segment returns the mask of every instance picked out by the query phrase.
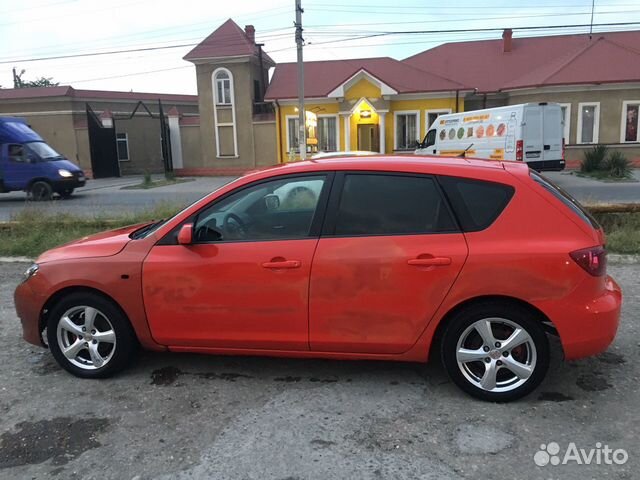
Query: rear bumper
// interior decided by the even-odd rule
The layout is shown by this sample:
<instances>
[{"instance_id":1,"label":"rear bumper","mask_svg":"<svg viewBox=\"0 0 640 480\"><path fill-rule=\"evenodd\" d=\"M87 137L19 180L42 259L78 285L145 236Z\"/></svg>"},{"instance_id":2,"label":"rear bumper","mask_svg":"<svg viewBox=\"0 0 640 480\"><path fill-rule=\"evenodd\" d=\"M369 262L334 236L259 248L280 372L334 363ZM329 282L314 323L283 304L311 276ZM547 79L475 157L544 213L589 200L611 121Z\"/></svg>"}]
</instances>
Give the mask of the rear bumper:
<instances>
[{"instance_id":1,"label":"rear bumper","mask_svg":"<svg viewBox=\"0 0 640 480\"><path fill-rule=\"evenodd\" d=\"M534 161L527 161L526 164L531 168L537 171L561 171L565 169L565 160L560 159L558 160Z\"/></svg>"},{"instance_id":2,"label":"rear bumper","mask_svg":"<svg viewBox=\"0 0 640 480\"><path fill-rule=\"evenodd\" d=\"M556 318L550 317L558 330L566 359L571 360L599 354L607 349L614 339L618 328L622 301L622 293L620 288L613 278L607 276L605 282L605 289L602 295L586 302L572 304L568 302L564 303L562 315Z\"/></svg>"},{"instance_id":3,"label":"rear bumper","mask_svg":"<svg viewBox=\"0 0 640 480\"><path fill-rule=\"evenodd\" d=\"M41 338L40 321L40 315L44 301L42 298L35 294L28 281L20 284L16 289L14 295L14 301L17 314L22 324L23 332L23 338L29 343L40 346L44 346Z\"/></svg>"}]
</instances>

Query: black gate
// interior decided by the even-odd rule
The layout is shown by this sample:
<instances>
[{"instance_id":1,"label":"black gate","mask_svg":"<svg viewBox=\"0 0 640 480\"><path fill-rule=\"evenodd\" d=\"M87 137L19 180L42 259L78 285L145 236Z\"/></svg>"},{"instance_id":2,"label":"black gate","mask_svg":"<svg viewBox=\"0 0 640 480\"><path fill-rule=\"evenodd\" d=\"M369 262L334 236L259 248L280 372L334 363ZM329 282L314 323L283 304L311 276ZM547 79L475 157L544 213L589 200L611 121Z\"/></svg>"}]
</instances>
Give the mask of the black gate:
<instances>
[{"instance_id":1,"label":"black gate","mask_svg":"<svg viewBox=\"0 0 640 480\"><path fill-rule=\"evenodd\" d=\"M86 109L90 150L93 178L120 177L120 171L117 153L115 127L104 127L102 123L90 106L86 103Z\"/></svg>"}]
</instances>

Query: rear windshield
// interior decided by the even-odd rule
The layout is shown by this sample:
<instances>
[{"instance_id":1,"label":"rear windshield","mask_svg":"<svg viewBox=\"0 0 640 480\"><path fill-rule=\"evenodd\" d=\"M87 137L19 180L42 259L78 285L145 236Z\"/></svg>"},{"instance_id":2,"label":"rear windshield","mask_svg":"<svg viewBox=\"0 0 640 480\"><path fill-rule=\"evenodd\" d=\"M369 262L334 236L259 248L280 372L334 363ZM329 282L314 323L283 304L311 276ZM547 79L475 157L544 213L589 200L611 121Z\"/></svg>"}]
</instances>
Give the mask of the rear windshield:
<instances>
[{"instance_id":1,"label":"rear windshield","mask_svg":"<svg viewBox=\"0 0 640 480\"><path fill-rule=\"evenodd\" d=\"M439 177L439 181L445 192L453 208L462 229L467 232L474 231L479 231L489 227L498 217L512 198L515 189L511 186L492 182L453 177Z\"/></svg>"},{"instance_id":2,"label":"rear windshield","mask_svg":"<svg viewBox=\"0 0 640 480\"><path fill-rule=\"evenodd\" d=\"M575 199L569 194L551 181L539 173L532 170L530 172L531 178L553 195L565 205L571 209L577 216L590 226L596 229L600 229L601 227L592 215Z\"/></svg>"}]
</instances>

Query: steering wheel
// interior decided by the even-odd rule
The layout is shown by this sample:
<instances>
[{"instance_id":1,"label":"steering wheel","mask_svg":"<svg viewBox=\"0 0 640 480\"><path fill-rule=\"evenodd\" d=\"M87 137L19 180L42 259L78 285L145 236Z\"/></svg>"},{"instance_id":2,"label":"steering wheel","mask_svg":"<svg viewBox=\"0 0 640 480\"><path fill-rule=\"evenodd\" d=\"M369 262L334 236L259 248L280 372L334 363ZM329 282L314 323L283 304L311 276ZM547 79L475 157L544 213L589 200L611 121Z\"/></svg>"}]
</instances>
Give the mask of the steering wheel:
<instances>
[{"instance_id":1,"label":"steering wheel","mask_svg":"<svg viewBox=\"0 0 640 480\"><path fill-rule=\"evenodd\" d=\"M224 231L228 234L230 238L237 238L241 239L246 238L247 234L246 226L242 219L236 214L232 213L225 214L223 221L223 227Z\"/></svg>"}]
</instances>

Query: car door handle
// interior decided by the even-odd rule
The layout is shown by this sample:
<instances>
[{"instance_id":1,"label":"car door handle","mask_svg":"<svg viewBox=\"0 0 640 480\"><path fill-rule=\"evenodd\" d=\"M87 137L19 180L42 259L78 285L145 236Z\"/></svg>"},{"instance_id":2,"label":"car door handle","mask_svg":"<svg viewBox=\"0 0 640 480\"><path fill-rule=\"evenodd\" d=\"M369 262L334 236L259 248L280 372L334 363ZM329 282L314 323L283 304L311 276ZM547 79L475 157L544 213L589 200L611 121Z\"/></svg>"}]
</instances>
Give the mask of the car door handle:
<instances>
[{"instance_id":1,"label":"car door handle","mask_svg":"<svg viewBox=\"0 0 640 480\"><path fill-rule=\"evenodd\" d=\"M408 265L415 266L445 266L451 264L451 258L447 257L431 257L427 258L419 258L411 259L407 261Z\"/></svg>"},{"instance_id":2,"label":"car door handle","mask_svg":"<svg viewBox=\"0 0 640 480\"><path fill-rule=\"evenodd\" d=\"M262 267L270 269L289 269L298 268L301 266L301 262L297 260L283 260L281 261L274 261L266 262L262 263Z\"/></svg>"}]
</instances>

